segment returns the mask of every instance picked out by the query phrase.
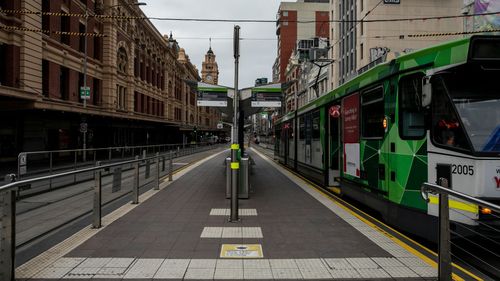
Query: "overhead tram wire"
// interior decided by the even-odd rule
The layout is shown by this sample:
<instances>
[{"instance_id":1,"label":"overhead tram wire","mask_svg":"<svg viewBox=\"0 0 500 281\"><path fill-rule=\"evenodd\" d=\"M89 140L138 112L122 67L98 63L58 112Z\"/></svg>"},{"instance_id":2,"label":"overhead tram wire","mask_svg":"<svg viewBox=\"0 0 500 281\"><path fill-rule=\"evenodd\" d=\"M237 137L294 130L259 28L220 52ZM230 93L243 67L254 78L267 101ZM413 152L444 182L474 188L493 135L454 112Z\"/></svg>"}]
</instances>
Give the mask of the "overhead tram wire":
<instances>
[{"instance_id":1,"label":"overhead tram wire","mask_svg":"<svg viewBox=\"0 0 500 281\"><path fill-rule=\"evenodd\" d=\"M298 23L362 23L391 22L414 21L439 20L448 19L463 18L483 16L498 15L500 14L500 12L492 12L480 14L460 15L437 16L387 19L375 19L367 20L363 19L374 9L368 12L362 20L336 20L332 19L328 20L286 20L287 22ZM279 20L251 19L219 19L197 18L178 18L156 17L129 16L111 15L101 15L97 14L88 16L99 19L137 20L148 20L171 21L198 22L217 22L240 23L271 23L282 22ZM0 9L0 13L9 14L22 14L26 15L28 14L44 16L73 17L78 17L82 18L86 17L86 14L70 13L42 12L26 10L12 10ZM379 2L374 8L375 8L381 3Z\"/></svg>"},{"instance_id":2,"label":"overhead tram wire","mask_svg":"<svg viewBox=\"0 0 500 281\"><path fill-rule=\"evenodd\" d=\"M422 37L429 37L452 36L467 35L476 34L496 32L500 32L500 29L492 29L488 30L465 32L439 33L425 33L415 34L393 35L369 36L364 38L379 39L398 38L403 39L407 37L409 38ZM89 33L71 32L55 31L14 26L4 26L0 25L0 29L12 31L19 31L34 32L48 34L52 34L74 36L104 37L107 37L107 35L100 33ZM241 38L241 40L246 41L276 41L278 38ZM180 37L175 39L186 40L206 40L209 38L197 37ZM233 40L233 38L211 38L218 40Z\"/></svg>"}]
</instances>

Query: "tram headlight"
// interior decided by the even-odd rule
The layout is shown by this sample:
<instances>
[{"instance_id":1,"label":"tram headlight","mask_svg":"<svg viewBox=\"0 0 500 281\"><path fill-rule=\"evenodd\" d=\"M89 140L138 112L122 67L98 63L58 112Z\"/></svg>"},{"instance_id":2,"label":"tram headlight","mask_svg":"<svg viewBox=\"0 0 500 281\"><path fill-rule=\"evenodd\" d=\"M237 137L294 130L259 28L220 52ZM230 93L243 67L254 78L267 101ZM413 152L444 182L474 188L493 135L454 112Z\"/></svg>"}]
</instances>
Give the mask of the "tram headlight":
<instances>
[{"instance_id":1,"label":"tram headlight","mask_svg":"<svg viewBox=\"0 0 500 281\"><path fill-rule=\"evenodd\" d=\"M486 208L480 207L480 210L481 214L485 215L489 215L492 214L492 210L488 208Z\"/></svg>"}]
</instances>

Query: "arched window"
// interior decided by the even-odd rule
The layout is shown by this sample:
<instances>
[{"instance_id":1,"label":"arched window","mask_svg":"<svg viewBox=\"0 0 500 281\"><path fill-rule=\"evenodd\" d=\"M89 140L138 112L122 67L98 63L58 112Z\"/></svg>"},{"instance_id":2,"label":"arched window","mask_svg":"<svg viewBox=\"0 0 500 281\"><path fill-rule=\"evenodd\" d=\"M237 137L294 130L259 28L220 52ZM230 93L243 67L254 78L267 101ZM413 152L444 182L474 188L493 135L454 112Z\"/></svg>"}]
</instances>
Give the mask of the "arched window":
<instances>
[{"instance_id":1,"label":"arched window","mask_svg":"<svg viewBox=\"0 0 500 281\"><path fill-rule=\"evenodd\" d=\"M118 71L123 73L127 73L128 61L127 53L126 52L125 48L121 47L120 47L118 51L117 58L117 65Z\"/></svg>"}]
</instances>

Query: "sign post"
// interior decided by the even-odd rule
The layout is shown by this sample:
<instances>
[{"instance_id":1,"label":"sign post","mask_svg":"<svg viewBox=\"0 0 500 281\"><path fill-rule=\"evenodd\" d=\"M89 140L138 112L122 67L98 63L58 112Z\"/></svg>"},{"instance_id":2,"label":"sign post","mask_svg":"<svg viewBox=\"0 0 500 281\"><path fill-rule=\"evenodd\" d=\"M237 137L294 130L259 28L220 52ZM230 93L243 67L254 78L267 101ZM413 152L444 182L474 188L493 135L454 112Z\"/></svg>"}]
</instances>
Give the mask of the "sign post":
<instances>
[{"instance_id":1,"label":"sign post","mask_svg":"<svg viewBox=\"0 0 500 281\"><path fill-rule=\"evenodd\" d=\"M237 24L234 28L234 36L233 40L235 64L234 90L233 107L234 116L233 117L233 136L231 148L231 201L230 218L230 222L236 222L239 220L238 209L238 188L239 178L238 180L239 172L239 161L237 158L239 148L238 135L238 117L237 115L239 111L238 107L239 103L238 98L238 77L239 55L239 34L240 28Z\"/></svg>"}]
</instances>

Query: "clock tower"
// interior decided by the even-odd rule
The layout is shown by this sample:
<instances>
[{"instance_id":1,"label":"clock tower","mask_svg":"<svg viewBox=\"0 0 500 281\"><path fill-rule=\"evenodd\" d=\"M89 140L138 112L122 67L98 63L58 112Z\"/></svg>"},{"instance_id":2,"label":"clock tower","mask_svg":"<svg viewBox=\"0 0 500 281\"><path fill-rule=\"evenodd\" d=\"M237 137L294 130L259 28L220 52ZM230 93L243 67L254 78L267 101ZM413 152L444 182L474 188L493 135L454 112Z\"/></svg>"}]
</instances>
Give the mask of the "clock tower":
<instances>
[{"instance_id":1,"label":"clock tower","mask_svg":"<svg viewBox=\"0 0 500 281\"><path fill-rule=\"evenodd\" d=\"M202 82L210 84L217 85L218 83L218 74L219 74L217 62L215 60L216 57L214 53L211 48L211 39L210 41L210 45L209 49L206 54L204 62L202 64L202 72L201 70L202 78Z\"/></svg>"}]
</instances>

